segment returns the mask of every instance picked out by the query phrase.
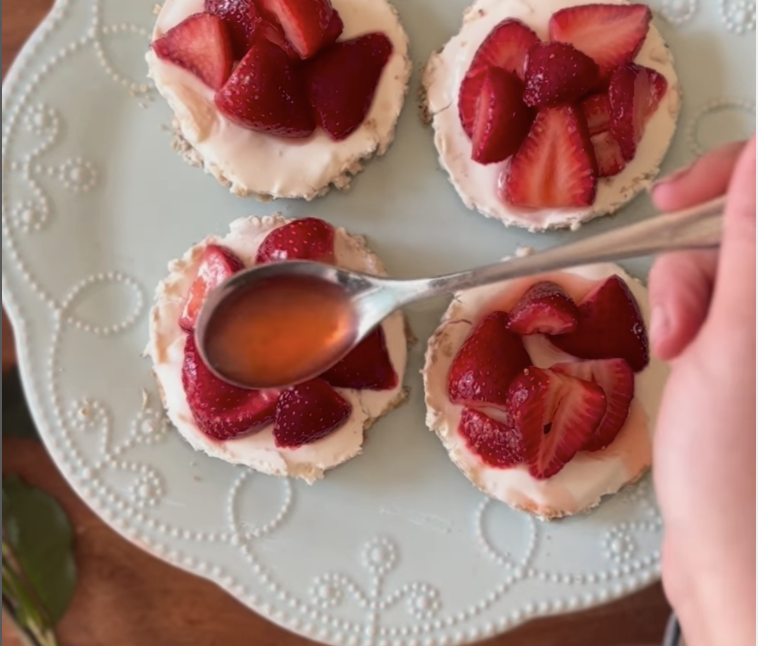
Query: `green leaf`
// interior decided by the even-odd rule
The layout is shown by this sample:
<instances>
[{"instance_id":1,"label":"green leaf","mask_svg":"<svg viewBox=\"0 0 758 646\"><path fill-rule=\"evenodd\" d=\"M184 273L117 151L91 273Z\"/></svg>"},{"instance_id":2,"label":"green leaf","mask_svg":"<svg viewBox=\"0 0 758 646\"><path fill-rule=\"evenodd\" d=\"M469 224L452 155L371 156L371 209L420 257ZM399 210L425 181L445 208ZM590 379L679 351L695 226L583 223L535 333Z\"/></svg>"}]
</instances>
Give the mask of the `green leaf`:
<instances>
[{"instance_id":1,"label":"green leaf","mask_svg":"<svg viewBox=\"0 0 758 646\"><path fill-rule=\"evenodd\" d=\"M76 568L72 551L72 528L65 513L56 500L43 491L29 486L15 477L3 478L3 531L16 560L53 623L57 622L64 614L74 590L76 582Z\"/></svg>"}]
</instances>

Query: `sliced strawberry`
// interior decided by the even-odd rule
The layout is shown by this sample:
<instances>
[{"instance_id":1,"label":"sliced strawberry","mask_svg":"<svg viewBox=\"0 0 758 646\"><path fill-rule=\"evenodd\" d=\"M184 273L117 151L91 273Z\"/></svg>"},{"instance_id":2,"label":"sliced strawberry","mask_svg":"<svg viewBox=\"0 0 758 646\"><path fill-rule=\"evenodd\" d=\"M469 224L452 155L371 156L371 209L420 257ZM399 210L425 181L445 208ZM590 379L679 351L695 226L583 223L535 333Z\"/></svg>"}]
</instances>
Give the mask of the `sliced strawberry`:
<instances>
[{"instance_id":1,"label":"sliced strawberry","mask_svg":"<svg viewBox=\"0 0 758 646\"><path fill-rule=\"evenodd\" d=\"M602 360L557 364L552 366L550 370L596 384L602 389L605 395L607 404L605 413L594 433L582 448L587 451L596 451L604 448L612 443L625 424L629 413L631 402L634 396L635 384L633 371L623 359L608 359Z\"/></svg>"},{"instance_id":2,"label":"sliced strawberry","mask_svg":"<svg viewBox=\"0 0 758 646\"><path fill-rule=\"evenodd\" d=\"M485 73L485 77L478 100L473 136L472 159L481 164L500 162L516 152L527 134L534 118L534 111L522 102L523 84L516 75L501 68L489 67Z\"/></svg>"},{"instance_id":3,"label":"sliced strawberry","mask_svg":"<svg viewBox=\"0 0 758 646\"><path fill-rule=\"evenodd\" d=\"M640 50L647 35L652 16L650 8L643 4L589 4L566 8L555 13L550 19L548 29L551 40L569 43L590 57L597 63L604 78L608 78L615 67L632 61Z\"/></svg>"},{"instance_id":4,"label":"sliced strawberry","mask_svg":"<svg viewBox=\"0 0 758 646\"><path fill-rule=\"evenodd\" d=\"M483 412L469 407L464 407L458 429L459 434L463 437L469 449L478 455L487 465L497 468L505 468L515 466L525 461L524 446L524 440L520 430L511 425L496 420L490 417Z\"/></svg>"},{"instance_id":5,"label":"sliced strawberry","mask_svg":"<svg viewBox=\"0 0 758 646\"><path fill-rule=\"evenodd\" d=\"M571 106L543 109L537 115L528 135L506 169L500 183L503 198L509 203L519 207L540 208L560 208L588 206L595 200L597 177L595 160L585 121L578 108Z\"/></svg>"},{"instance_id":6,"label":"sliced strawberry","mask_svg":"<svg viewBox=\"0 0 758 646\"><path fill-rule=\"evenodd\" d=\"M370 33L351 40L338 42L325 49L317 56L305 64L305 74L309 98L318 122L334 140L343 140L355 131L363 122L371 107L382 72L393 51L392 43L383 33Z\"/></svg>"},{"instance_id":7,"label":"sliced strawberry","mask_svg":"<svg viewBox=\"0 0 758 646\"><path fill-rule=\"evenodd\" d=\"M611 78L609 87L610 123L610 132L618 143L624 158L628 161L634 158L637 146L642 138L646 124L655 111L667 88L666 78L654 70L631 63L615 68Z\"/></svg>"},{"instance_id":8,"label":"sliced strawberry","mask_svg":"<svg viewBox=\"0 0 758 646\"><path fill-rule=\"evenodd\" d=\"M394 388L398 382L398 377L391 362L387 348L385 334L380 325L371 333L343 359L319 377L334 387L339 388L378 390L388 390Z\"/></svg>"},{"instance_id":9,"label":"sliced strawberry","mask_svg":"<svg viewBox=\"0 0 758 646\"><path fill-rule=\"evenodd\" d=\"M200 259L195 277L190 287L179 323L180 327L186 331L191 332L194 328L198 315L207 295L231 276L244 268L242 261L228 249L218 245L210 244L205 249Z\"/></svg>"},{"instance_id":10,"label":"sliced strawberry","mask_svg":"<svg viewBox=\"0 0 758 646\"><path fill-rule=\"evenodd\" d=\"M508 314L497 310L484 318L466 340L453 361L448 376L448 392L450 399L454 402L468 405L481 403L500 404L504 402L510 383L514 376L530 365L531 361L519 336L508 330Z\"/></svg>"},{"instance_id":11,"label":"sliced strawberry","mask_svg":"<svg viewBox=\"0 0 758 646\"><path fill-rule=\"evenodd\" d=\"M229 384L217 378L204 363L197 349L193 333L186 336L184 359L182 369L182 381L188 404L198 427L205 435L217 440L227 440L257 431L273 421L279 392L275 390L260 391L241 388Z\"/></svg>"},{"instance_id":12,"label":"sliced strawberry","mask_svg":"<svg viewBox=\"0 0 758 646\"><path fill-rule=\"evenodd\" d=\"M599 86L599 72L597 64L590 58L569 44L554 42L536 44L528 51L526 59L524 101L527 105L541 108L573 103Z\"/></svg>"},{"instance_id":13,"label":"sliced strawberry","mask_svg":"<svg viewBox=\"0 0 758 646\"><path fill-rule=\"evenodd\" d=\"M259 37L264 38L284 51L291 60L296 61L301 61L298 54L286 38L283 29L273 17L271 19L265 18L259 19L253 37Z\"/></svg>"},{"instance_id":14,"label":"sliced strawberry","mask_svg":"<svg viewBox=\"0 0 758 646\"><path fill-rule=\"evenodd\" d=\"M251 48L216 95L215 102L219 110L231 120L243 127L281 137L300 138L309 136L316 127L304 92L299 70L283 50L265 39L256 39Z\"/></svg>"},{"instance_id":15,"label":"sliced strawberry","mask_svg":"<svg viewBox=\"0 0 758 646\"><path fill-rule=\"evenodd\" d=\"M573 331L578 323L578 310L576 304L561 286L551 281L540 281L530 286L509 314L509 320L508 329L517 334L524 335L537 334L562 334Z\"/></svg>"},{"instance_id":16,"label":"sliced strawberry","mask_svg":"<svg viewBox=\"0 0 758 646\"><path fill-rule=\"evenodd\" d=\"M223 86L231 73L234 58L231 39L224 21L217 16L207 13L198 13L189 17L171 29L152 43L152 48L158 58L168 61L185 69L193 74L212 89L217 90Z\"/></svg>"},{"instance_id":17,"label":"sliced strawberry","mask_svg":"<svg viewBox=\"0 0 758 646\"><path fill-rule=\"evenodd\" d=\"M263 8L277 19L284 31L285 36L302 59L310 58L322 47L326 40L333 12L332 4L327 0L262 0Z\"/></svg>"},{"instance_id":18,"label":"sliced strawberry","mask_svg":"<svg viewBox=\"0 0 758 646\"><path fill-rule=\"evenodd\" d=\"M270 232L258 248L255 263L261 264L291 260L308 260L330 264L334 264L334 228L328 223L313 216L292 221Z\"/></svg>"},{"instance_id":19,"label":"sliced strawberry","mask_svg":"<svg viewBox=\"0 0 758 646\"><path fill-rule=\"evenodd\" d=\"M249 49L252 43L253 34L260 19L255 5L252 0L204 0L204 10L221 18L225 24L231 39L234 59L241 60Z\"/></svg>"},{"instance_id":20,"label":"sliced strawberry","mask_svg":"<svg viewBox=\"0 0 758 646\"><path fill-rule=\"evenodd\" d=\"M530 367L514 379L510 388L506 408L511 417L513 425L523 438L526 458L531 475L539 479L547 479L559 472L584 446L596 430L605 412L606 402L602 389L595 384L551 371Z\"/></svg>"},{"instance_id":21,"label":"sliced strawberry","mask_svg":"<svg viewBox=\"0 0 758 646\"><path fill-rule=\"evenodd\" d=\"M638 304L625 282L617 276L611 276L588 294L579 305L579 324L574 332L550 337L552 342L560 349L574 356L585 359L623 358L635 372L641 371L649 363L649 350L647 333Z\"/></svg>"},{"instance_id":22,"label":"sliced strawberry","mask_svg":"<svg viewBox=\"0 0 758 646\"><path fill-rule=\"evenodd\" d=\"M607 93L600 93L589 96L581 102L582 111L587 122L589 136L608 131L610 126L610 107Z\"/></svg>"},{"instance_id":23,"label":"sliced strawberry","mask_svg":"<svg viewBox=\"0 0 758 646\"><path fill-rule=\"evenodd\" d=\"M460 87L458 104L460 121L464 130L468 136L472 136L478 98L484 79L483 73L490 67L497 67L516 74L520 79L524 79L524 61L527 51L540 40L535 33L518 20L508 19L497 25L478 48L471 65Z\"/></svg>"},{"instance_id":24,"label":"sliced strawberry","mask_svg":"<svg viewBox=\"0 0 758 646\"><path fill-rule=\"evenodd\" d=\"M344 28L344 24L337 10L333 9L328 28L324 37L324 42L322 46L325 47L337 41L337 40L341 35Z\"/></svg>"},{"instance_id":25,"label":"sliced strawberry","mask_svg":"<svg viewBox=\"0 0 758 646\"><path fill-rule=\"evenodd\" d=\"M591 137L591 139L598 168L598 177L608 177L613 176L621 172L626 167L626 161L623 156L618 142L614 139L610 132L602 132Z\"/></svg>"},{"instance_id":26,"label":"sliced strawberry","mask_svg":"<svg viewBox=\"0 0 758 646\"><path fill-rule=\"evenodd\" d=\"M353 410L351 404L340 396L331 386L321 379L314 379L285 390L280 396L276 406L275 419L273 433L275 444L278 448L294 449L306 444L312 443L327 436L345 423Z\"/></svg>"}]
</instances>

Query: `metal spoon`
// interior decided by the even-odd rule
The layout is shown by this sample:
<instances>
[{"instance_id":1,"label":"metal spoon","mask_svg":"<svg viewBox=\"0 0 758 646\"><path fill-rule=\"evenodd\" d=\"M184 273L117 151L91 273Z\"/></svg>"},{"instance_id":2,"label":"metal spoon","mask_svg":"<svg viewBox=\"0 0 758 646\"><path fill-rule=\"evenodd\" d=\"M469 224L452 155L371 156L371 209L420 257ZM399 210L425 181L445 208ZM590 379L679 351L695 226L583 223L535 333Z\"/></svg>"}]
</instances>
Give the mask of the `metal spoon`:
<instances>
[{"instance_id":1,"label":"metal spoon","mask_svg":"<svg viewBox=\"0 0 758 646\"><path fill-rule=\"evenodd\" d=\"M196 342L202 357L210 368L219 378L239 386L250 388L284 387L316 377L340 361L384 319L399 308L423 299L510 279L586 264L649 255L657 252L716 247L720 244L725 196L703 204L674 213L656 216L647 220L522 257L517 257L466 271L427 279L395 280L342 269L328 265L304 261L295 261L264 265L239 272L210 294L201 311L196 327ZM216 359L209 350L209 333L214 317L229 298L263 280L269 281L293 277L305 277L339 286L345 292L346 302L352 311L353 330L324 351L323 364L306 366L300 378L286 383L275 383L265 375L254 375L243 383L222 373Z\"/></svg>"}]
</instances>

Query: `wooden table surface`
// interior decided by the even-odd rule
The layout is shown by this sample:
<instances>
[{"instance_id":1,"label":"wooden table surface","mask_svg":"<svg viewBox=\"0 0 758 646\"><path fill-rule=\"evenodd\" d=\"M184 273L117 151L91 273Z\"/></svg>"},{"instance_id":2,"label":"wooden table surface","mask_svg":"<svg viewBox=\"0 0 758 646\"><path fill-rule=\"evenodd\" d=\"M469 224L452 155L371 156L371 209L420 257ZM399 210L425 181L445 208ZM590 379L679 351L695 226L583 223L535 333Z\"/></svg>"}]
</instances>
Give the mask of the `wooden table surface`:
<instances>
[{"instance_id":1,"label":"wooden table surface","mask_svg":"<svg viewBox=\"0 0 758 646\"><path fill-rule=\"evenodd\" d=\"M307 646L312 642L283 631L244 607L213 584L174 568L141 551L119 536L96 517L66 484L40 444L33 440L3 437L3 475L17 474L54 495L67 511L76 529L76 557L79 570L78 588L68 612L58 628L62 646ZM669 609L659 584L624 599L590 611L532 622L503 636L486 642L487 646L639 646L660 644ZM3 0L2 5L2 62L4 75L20 47L49 9L53 0ZM9 361L8 336L3 325L3 368ZM3 643L9 646L20 645L3 626Z\"/></svg>"}]
</instances>

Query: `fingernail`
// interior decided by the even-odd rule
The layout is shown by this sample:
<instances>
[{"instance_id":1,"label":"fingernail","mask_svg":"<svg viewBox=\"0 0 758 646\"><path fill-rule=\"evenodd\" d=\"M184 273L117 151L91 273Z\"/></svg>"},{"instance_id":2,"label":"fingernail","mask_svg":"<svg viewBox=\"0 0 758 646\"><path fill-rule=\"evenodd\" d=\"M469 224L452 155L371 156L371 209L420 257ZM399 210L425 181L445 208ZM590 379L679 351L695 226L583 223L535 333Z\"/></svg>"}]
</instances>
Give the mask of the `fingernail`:
<instances>
[{"instance_id":1,"label":"fingernail","mask_svg":"<svg viewBox=\"0 0 758 646\"><path fill-rule=\"evenodd\" d=\"M667 175L654 183L651 188L651 192L655 192L656 189L662 185L671 183L677 181L681 179L691 172L694 165L695 164L679 169Z\"/></svg>"},{"instance_id":2,"label":"fingernail","mask_svg":"<svg viewBox=\"0 0 758 646\"><path fill-rule=\"evenodd\" d=\"M665 307L657 305L653 309L651 315L650 332L651 342L654 347L659 345L669 334L670 323Z\"/></svg>"}]
</instances>

